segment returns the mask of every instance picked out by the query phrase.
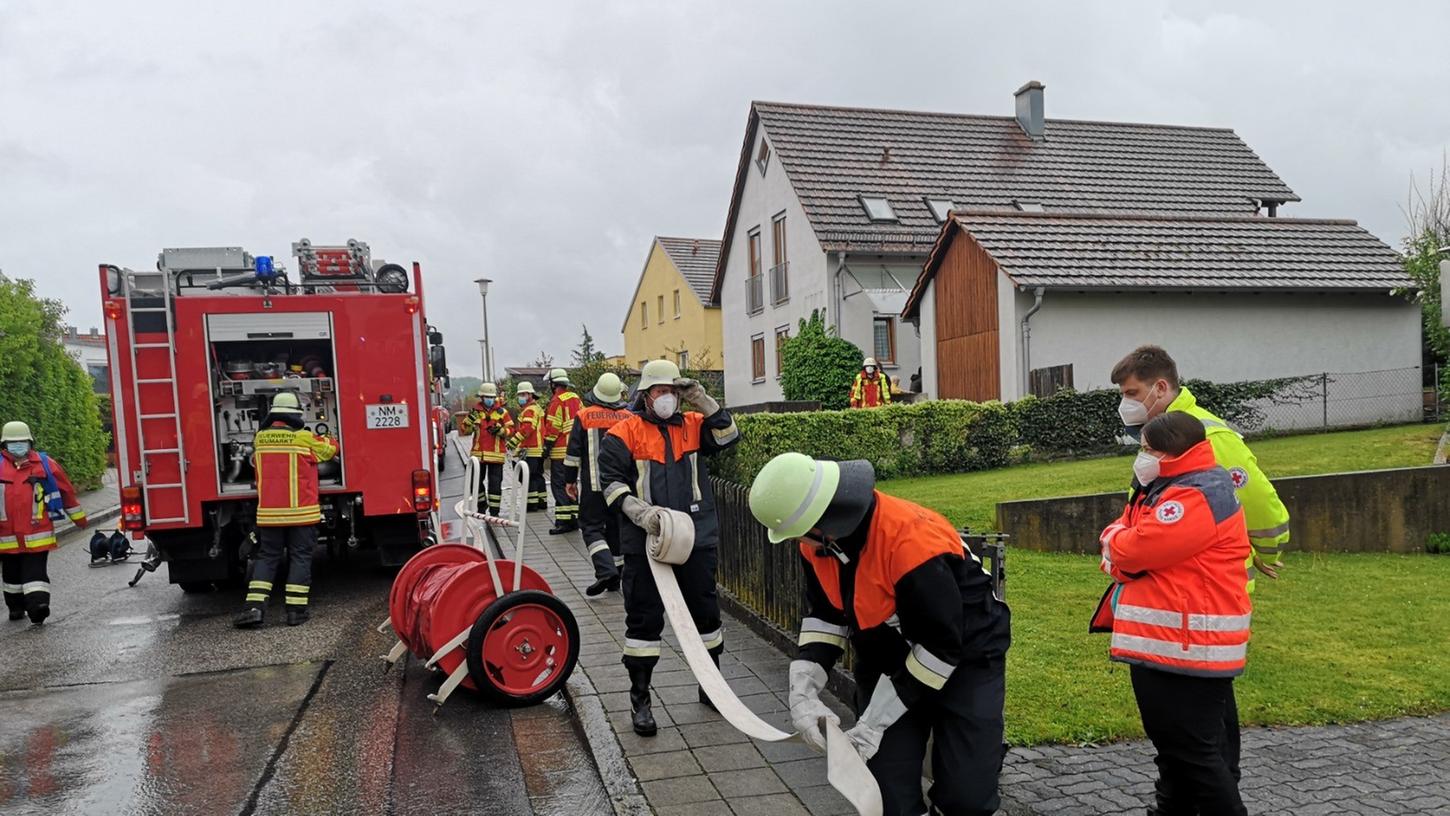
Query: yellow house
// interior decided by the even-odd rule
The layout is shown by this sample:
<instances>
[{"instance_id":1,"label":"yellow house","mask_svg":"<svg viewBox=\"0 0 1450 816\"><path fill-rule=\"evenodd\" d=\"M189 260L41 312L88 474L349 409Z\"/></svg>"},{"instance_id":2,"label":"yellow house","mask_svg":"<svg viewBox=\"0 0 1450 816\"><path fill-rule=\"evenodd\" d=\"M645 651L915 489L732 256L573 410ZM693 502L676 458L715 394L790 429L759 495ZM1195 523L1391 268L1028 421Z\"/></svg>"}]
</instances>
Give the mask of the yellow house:
<instances>
[{"instance_id":1,"label":"yellow house","mask_svg":"<svg viewBox=\"0 0 1450 816\"><path fill-rule=\"evenodd\" d=\"M650 359L670 359L683 368L722 370L724 365L720 306L709 302L720 249L720 240L656 237L652 244L622 327L626 359L631 366L640 367Z\"/></svg>"}]
</instances>

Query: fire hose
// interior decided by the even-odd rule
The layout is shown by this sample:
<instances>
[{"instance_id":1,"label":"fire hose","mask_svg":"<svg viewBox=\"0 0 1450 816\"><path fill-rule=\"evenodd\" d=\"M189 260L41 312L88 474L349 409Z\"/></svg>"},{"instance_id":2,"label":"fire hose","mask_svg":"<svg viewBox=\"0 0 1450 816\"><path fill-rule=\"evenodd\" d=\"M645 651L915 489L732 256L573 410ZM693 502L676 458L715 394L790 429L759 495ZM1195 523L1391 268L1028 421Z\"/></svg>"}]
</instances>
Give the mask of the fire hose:
<instances>
[{"instance_id":1,"label":"fire hose","mask_svg":"<svg viewBox=\"0 0 1450 816\"><path fill-rule=\"evenodd\" d=\"M650 567L671 626L677 637L687 665L721 715L729 724L753 739L770 742L780 742L800 738L799 734L780 731L764 721L739 700L711 658L684 601L673 567L688 561L694 545L694 524L689 514L661 508L659 535L650 535L646 543ZM822 724L826 738L827 780L862 816L881 816L883 807L879 788L865 762L837 724L825 719Z\"/></svg>"}]
</instances>

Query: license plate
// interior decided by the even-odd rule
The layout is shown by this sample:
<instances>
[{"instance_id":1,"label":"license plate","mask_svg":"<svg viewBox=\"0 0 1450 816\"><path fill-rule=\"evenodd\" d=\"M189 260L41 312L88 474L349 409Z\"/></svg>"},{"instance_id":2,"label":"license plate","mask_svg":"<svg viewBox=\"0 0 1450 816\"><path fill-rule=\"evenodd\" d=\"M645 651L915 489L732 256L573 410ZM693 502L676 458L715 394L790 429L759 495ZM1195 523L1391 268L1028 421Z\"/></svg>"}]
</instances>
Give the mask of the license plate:
<instances>
[{"instance_id":1,"label":"license plate","mask_svg":"<svg viewBox=\"0 0 1450 816\"><path fill-rule=\"evenodd\" d=\"M408 405L404 404L368 404L366 408L366 429L385 429L406 428L410 426Z\"/></svg>"}]
</instances>

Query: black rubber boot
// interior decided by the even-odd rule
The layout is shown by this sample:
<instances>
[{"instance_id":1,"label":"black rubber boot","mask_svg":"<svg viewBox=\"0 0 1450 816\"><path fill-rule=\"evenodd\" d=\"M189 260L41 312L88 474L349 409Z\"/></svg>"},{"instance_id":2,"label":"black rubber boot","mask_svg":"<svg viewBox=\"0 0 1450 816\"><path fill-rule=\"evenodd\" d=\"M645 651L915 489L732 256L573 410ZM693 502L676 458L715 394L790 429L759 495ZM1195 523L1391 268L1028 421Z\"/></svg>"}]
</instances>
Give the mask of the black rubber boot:
<instances>
[{"instance_id":1,"label":"black rubber boot","mask_svg":"<svg viewBox=\"0 0 1450 816\"><path fill-rule=\"evenodd\" d=\"M619 576L610 576L597 580L586 589L585 594L590 597L596 597L607 591L619 591L621 580Z\"/></svg>"},{"instance_id":2,"label":"black rubber boot","mask_svg":"<svg viewBox=\"0 0 1450 816\"><path fill-rule=\"evenodd\" d=\"M233 625L237 628L256 628L262 626L264 622L264 610L260 607L252 606L246 608L233 619Z\"/></svg>"},{"instance_id":3,"label":"black rubber boot","mask_svg":"<svg viewBox=\"0 0 1450 816\"><path fill-rule=\"evenodd\" d=\"M50 614L50 609L48 605L42 604L29 609L29 618L32 624L37 625L42 624Z\"/></svg>"},{"instance_id":4,"label":"black rubber boot","mask_svg":"<svg viewBox=\"0 0 1450 816\"><path fill-rule=\"evenodd\" d=\"M627 668L631 679L630 696L632 715L632 728L637 735L649 737L657 734L657 725L652 713L649 687L652 671L649 667L632 667Z\"/></svg>"},{"instance_id":5,"label":"black rubber boot","mask_svg":"<svg viewBox=\"0 0 1450 816\"><path fill-rule=\"evenodd\" d=\"M26 612L22 609L10 609L8 615L9 621L18 621L24 619L26 616Z\"/></svg>"},{"instance_id":6,"label":"black rubber boot","mask_svg":"<svg viewBox=\"0 0 1450 816\"><path fill-rule=\"evenodd\" d=\"M310 618L310 613L306 606L288 606L286 610L286 624L289 626L297 626L307 622Z\"/></svg>"},{"instance_id":7,"label":"black rubber boot","mask_svg":"<svg viewBox=\"0 0 1450 816\"><path fill-rule=\"evenodd\" d=\"M573 532L579 529L577 524L572 522L556 522L554 526L548 531L550 535L561 535Z\"/></svg>"},{"instance_id":8,"label":"black rubber boot","mask_svg":"<svg viewBox=\"0 0 1450 816\"><path fill-rule=\"evenodd\" d=\"M718 713L718 709L708 696L703 687L697 687L698 697L698 701L703 705ZM716 649L709 650L711 657L717 668L719 667L723 646Z\"/></svg>"}]
</instances>

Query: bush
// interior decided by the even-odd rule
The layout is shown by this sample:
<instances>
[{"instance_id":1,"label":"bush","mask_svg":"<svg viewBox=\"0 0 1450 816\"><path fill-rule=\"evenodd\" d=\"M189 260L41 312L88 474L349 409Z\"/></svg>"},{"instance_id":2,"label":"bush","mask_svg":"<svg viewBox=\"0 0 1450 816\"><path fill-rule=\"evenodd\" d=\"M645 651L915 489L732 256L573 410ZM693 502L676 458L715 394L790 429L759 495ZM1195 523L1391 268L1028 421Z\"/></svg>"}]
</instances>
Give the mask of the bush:
<instances>
[{"instance_id":1,"label":"bush","mask_svg":"<svg viewBox=\"0 0 1450 816\"><path fill-rule=\"evenodd\" d=\"M834 328L827 329L822 313L817 309L809 319L800 321L797 334L785 341L782 347L781 387L785 401L818 401L825 409L844 409L849 405L850 391L855 376L860 371L864 357L860 349L853 344L837 336Z\"/></svg>"},{"instance_id":2,"label":"bush","mask_svg":"<svg viewBox=\"0 0 1450 816\"><path fill-rule=\"evenodd\" d=\"M1187 380L1182 384L1191 390L1200 405L1242 431L1252 431L1260 429L1265 419L1264 413L1254 404L1265 401L1275 405L1298 405L1319 400L1321 379L1318 375L1229 383L1214 383L1204 380Z\"/></svg>"},{"instance_id":3,"label":"bush","mask_svg":"<svg viewBox=\"0 0 1450 816\"><path fill-rule=\"evenodd\" d=\"M1450 554L1450 532L1433 532L1428 537L1425 547L1425 551L1430 554Z\"/></svg>"},{"instance_id":4,"label":"bush","mask_svg":"<svg viewBox=\"0 0 1450 816\"><path fill-rule=\"evenodd\" d=\"M1119 438L1124 431L1117 407L1121 399L1119 392L1105 389L1083 392L1065 388L1045 398L1028 397L1011 404L1022 443L1038 454L1061 454L1076 455L1108 452L1120 447Z\"/></svg>"}]
</instances>

